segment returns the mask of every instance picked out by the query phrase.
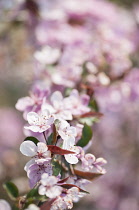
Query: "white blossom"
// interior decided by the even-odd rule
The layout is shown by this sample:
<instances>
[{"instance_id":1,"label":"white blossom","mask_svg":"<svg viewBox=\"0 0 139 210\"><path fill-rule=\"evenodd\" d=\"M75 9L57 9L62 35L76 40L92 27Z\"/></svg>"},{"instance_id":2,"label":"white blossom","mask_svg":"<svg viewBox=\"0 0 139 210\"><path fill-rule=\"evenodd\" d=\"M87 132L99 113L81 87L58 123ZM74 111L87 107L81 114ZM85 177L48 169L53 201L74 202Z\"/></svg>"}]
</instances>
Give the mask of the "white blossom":
<instances>
[{"instance_id":1,"label":"white blossom","mask_svg":"<svg viewBox=\"0 0 139 210\"><path fill-rule=\"evenodd\" d=\"M57 186L58 179L54 176L50 176L46 173L44 173L43 175L42 173L41 180L41 184L39 188L39 194L41 195L45 195L50 198L54 198L60 195L62 191L62 188L59 186Z\"/></svg>"},{"instance_id":2,"label":"white blossom","mask_svg":"<svg viewBox=\"0 0 139 210\"><path fill-rule=\"evenodd\" d=\"M102 166L106 164L107 162L105 159L100 157L101 158L97 158L92 154L89 153L85 155L83 159L82 157L82 166L84 169L84 170L88 171L94 169L92 168L96 168L97 171L101 173L106 173L106 171Z\"/></svg>"},{"instance_id":3,"label":"white blossom","mask_svg":"<svg viewBox=\"0 0 139 210\"><path fill-rule=\"evenodd\" d=\"M51 153L48 149L47 145L45 143L39 142L38 142L36 146L35 143L31 141L24 141L20 146L20 151L23 155L28 156L33 158L29 161L27 163L24 168L27 171L30 165L34 164L36 162L38 164L40 164L47 160L50 160L51 158Z\"/></svg>"},{"instance_id":4,"label":"white blossom","mask_svg":"<svg viewBox=\"0 0 139 210\"><path fill-rule=\"evenodd\" d=\"M57 119L72 120L72 116L71 111L66 108L65 103L65 97L64 99L60 91L55 91L52 95L50 99L51 103L51 105L45 102L44 104L43 102L42 109L42 110L45 109L49 110L54 116L56 120Z\"/></svg>"},{"instance_id":5,"label":"white blossom","mask_svg":"<svg viewBox=\"0 0 139 210\"><path fill-rule=\"evenodd\" d=\"M75 137L77 136L77 132L75 127L71 126L70 125L67 121L63 120L61 120L58 127L58 132L62 139L68 141L73 145L75 144Z\"/></svg>"},{"instance_id":6,"label":"white blossom","mask_svg":"<svg viewBox=\"0 0 139 210\"><path fill-rule=\"evenodd\" d=\"M45 131L53 124L54 120L53 116L49 113L49 111L45 109L46 110L44 110L39 114L38 114L35 112L30 112L27 114L27 118L28 122L30 125L31 126L26 126L23 128L28 129L34 132L38 132L41 133Z\"/></svg>"}]
</instances>

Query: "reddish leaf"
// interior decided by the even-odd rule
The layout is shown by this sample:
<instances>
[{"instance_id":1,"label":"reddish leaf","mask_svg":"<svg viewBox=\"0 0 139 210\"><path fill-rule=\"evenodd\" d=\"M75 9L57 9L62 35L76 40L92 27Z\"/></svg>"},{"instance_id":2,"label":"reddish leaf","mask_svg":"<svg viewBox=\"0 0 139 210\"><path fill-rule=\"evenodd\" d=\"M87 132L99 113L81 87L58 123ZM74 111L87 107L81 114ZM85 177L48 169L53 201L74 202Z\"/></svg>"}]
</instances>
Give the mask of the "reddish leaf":
<instances>
[{"instance_id":1,"label":"reddish leaf","mask_svg":"<svg viewBox=\"0 0 139 210\"><path fill-rule=\"evenodd\" d=\"M60 185L60 186L67 189L71 189L73 187L77 187L79 190L81 192L89 194L90 193L86 191L73 184L64 184Z\"/></svg>"},{"instance_id":2,"label":"reddish leaf","mask_svg":"<svg viewBox=\"0 0 139 210\"><path fill-rule=\"evenodd\" d=\"M96 178L97 178L102 175L104 175L102 173L98 173L88 172L81 171L74 169L74 171L75 175L76 175L81 178L86 179L91 181L95 179Z\"/></svg>"},{"instance_id":3,"label":"reddish leaf","mask_svg":"<svg viewBox=\"0 0 139 210\"><path fill-rule=\"evenodd\" d=\"M49 150L54 154L64 155L69 154L75 154L73 151L65 150L59 147L52 145L47 145Z\"/></svg>"},{"instance_id":4,"label":"reddish leaf","mask_svg":"<svg viewBox=\"0 0 139 210\"><path fill-rule=\"evenodd\" d=\"M80 115L81 118L90 117L102 117L103 115L103 114L99 112L95 112L91 111L89 112L88 112L82 115Z\"/></svg>"},{"instance_id":5,"label":"reddish leaf","mask_svg":"<svg viewBox=\"0 0 139 210\"><path fill-rule=\"evenodd\" d=\"M92 88L93 87L87 84L81 83L80 87L85 90L86 90L88 96L89 95L91 97L92 97L94 93L94 89Z\"/></svg>"},{"instance_id":6,"label":"reddish leaf","mask_svg":"<svg viewBox=\"0 0 139 210\"><path fill-rule=\"evenodd\" d=\"M67 177L63 179L59 181L58 180L58 184L61 184L65 182L70 178L68 177Z\"/></svg>"},{"instance_id":7,"label":"reddish leaf","mask_svg":"<svg viewBox=\"0 0 139 210\"><path fill-rule=\"evenodd\" d=\"M51 208L52 203L56 200L54 199L52 199L46 202L42 205L41 204L40 210L50 210Z\"/></svg>"}]
</instances>

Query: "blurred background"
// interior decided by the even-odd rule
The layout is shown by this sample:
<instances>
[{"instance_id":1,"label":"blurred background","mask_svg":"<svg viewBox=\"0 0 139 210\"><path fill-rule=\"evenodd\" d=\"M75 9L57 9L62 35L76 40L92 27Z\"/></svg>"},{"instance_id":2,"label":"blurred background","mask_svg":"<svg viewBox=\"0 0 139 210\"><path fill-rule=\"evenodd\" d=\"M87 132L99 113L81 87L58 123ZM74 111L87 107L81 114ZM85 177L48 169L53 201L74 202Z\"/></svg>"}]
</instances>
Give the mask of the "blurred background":
<instances>
[{"instance_id":1,"label":"blurred background","mask_svg":"<svg viewBox=\"0 0 139 210\"><path fill-rule=\"evenodd\" d=\"M139 210L139 169L138 165L139 161L139 112L139 0L113 0L109 1L105 0L68 0L64 2L61 0L0 0L0 120L1 118L0 128L0 197L9 201L2 187L2 183L6 180L11 180L19 187L21 194L26 192L28 188L28 182L23 167L27 160L19 153L19 145L23 141L24 137L23 127L25 122L21 113L15 109L15 105L18 99L27 95L34 81L43 81L43 84L47 85L48 81L46 72L48 67L55 68L60 76L69 82L69 87L75 87L75 83L80 79L82 72L78 73L75 67L73 71L77 78L73 82L73 77L67 78L63 72L68 72L67 65L72 63L72 67L82 66L86 65L87 73L85 80L93 89L95 98L98 104L99 110L104 114L99 123L94 124L93 128L94 132L93 144L91 150L96 157L103 156L108 162L107 167L107 174L101 178L93 182L89 190L90 194L76 204L73 209L112 210ZM45 64L47 68L43 66L44 62L40 57L34 56L36 52L41 52L46 45L52 48L60 48L62 56L58 61L51 57L53 62L49 58ZM52 81L58 86L62 86L60 78L57 81L57 73L54 72L54 79L51 75ZM33 57L37 58L37 64ZM55 66L50 65L55 62Z\"/></svg>"}]
</instances>

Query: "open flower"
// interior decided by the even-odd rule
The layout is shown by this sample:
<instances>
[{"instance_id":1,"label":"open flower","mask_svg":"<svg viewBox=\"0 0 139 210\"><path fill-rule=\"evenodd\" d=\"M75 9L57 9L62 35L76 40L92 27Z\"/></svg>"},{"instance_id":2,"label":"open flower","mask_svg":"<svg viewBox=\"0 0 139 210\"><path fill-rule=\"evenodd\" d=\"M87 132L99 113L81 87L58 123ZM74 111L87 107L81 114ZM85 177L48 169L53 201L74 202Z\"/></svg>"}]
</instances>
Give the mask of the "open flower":
<instances>
[{"instance_id":1,"label":"open flower","mask_svg":"<svg viewBox=\"0 0 139 210\"><path fill-rule=\"evenodd\" d=\"M42 163L41 164L37 163L32 164L28 167L27 174L27 175L29 179L29 183L31 188L33 188L36 184L37 182L41 180L41 178L42 174L47 173L50 177L52 174L52 166L50 161L48 160L47 160Z\"/></svg>"},{"instance_id":2,"label":"open flower","mask_svg":"<svg viewBox=\"0 0 139 210\"><path fill-rule=\"evenodd\" d=\"M45 131L50 128L51 125L53 124L54 120L53 116L49 113L49 111L45 109L46 110L44 110L39 114L38 114L34 112L30 112L27 114L27 118L28 122L30 125L31 126L26 126L23 128L28 129L34 132L38 132L41 133Z\"/></svg>"},{"instance_id":3,"label":"open flower","mask_svg":"<svg viewBox=\"0 0 139 210\"><path fill-rule=\"evenodd\" d=\"M89 96L84 94L80 96L78 91L76 89L72 90L72 91L69 97L65 98L65 104L68 110L71 111L72 115L77 116L77 115L81 115L90 111L90 107L89 109L88 105L90 97Z\"/></svg>"},{"instance_id":4,"label":"open flower","mask_svg":"<svg viewBox=\"0 0 139 210\"><path fill-rule=\"evenodd\" d=\"M75 138L77 134L76 129L75 127L71 126L70 125L67 121L63 120L62 119L59 123L58 128L58 134L60 135L63 140L63 149L69 150L75 152L75 154L72 154L64 155L66 160L68 160L66 161L72 164L76 164L78 161L78 157L77 157L79 153L80 152L78 147L74 146L75 144Z\"/></svg>"},{"instance_id":5,"label":"open flower","mask_svg":"<svg viewBox=\"0 0 139 210\"><path fill-rule=\"evenodd\" d=\"M51 103L51 105L47 103L43 103L42 108L42 109L46 109L50 111L54 115L55 119L61 119L68 120L72 120L72 116L71 111L66 108L65 103L65 97L64 99L60 91L55 91L52 95L50 99Z\"/></svg>"},{"instance_id":6,"label":"open flower","mask_svg":"<svg viewBox=\"0 0 139 210\"><path fill-rule=\"evenodd\" d=\"M69 146L70 145L66 146L64 144L63 149L64 149L75 152L75 154L70 154L64 155L67 162L71 164L77 164L78 162L78 155L79 151L78 147L73 145Z\"/></svg>"},{"instance_id":7,"label":"open flower","mask_svg":"<svg viewBox=\"0 0 139 210\"><path fill-rule=\"evenodd\" d=\"M84 169L84 170L88 171L94 169L92 168L96 168L97 171L101 173L105 173L107 171L101 167L107 163L107 161L103 158L97 158L96 160L95 156L89 153L85 155L83 159L82 157L82 166Z\"/></svg>"},{"instance_id":8,"label":"open flower","mask_svg":"<svg viewBox=\"0 0 139 210\"><path fill-rule=\"evenodd\" d=\"M71 126L70 125L67 121L63 120L61 120L58 127L58 133L64 141L69 141L70 143L70 144L74 145L75 143L75 138L77 134L76 129L75 127Z\"/></svg>"},{"instance_id":9,"label":"open flower","mask_svg":"<svg viewBox=\"0 0 139 210\"><path fill-rule=\"evenodd\" d=\"M72 209L73 205L73 202L77 202L78 201L80 196L79 189L76 187L72 187L72 188L67 190L63 193L62 193L60 197L59 195L55 201L54 201L50 210L58 210L63 209L61 210L68 209Z\"/></svg>"},{"instance_id":10,"label":"open flower","mask_svg":"<svg viewBox=\"0 0 139 210\"><path fill-rule=\"evenodd\" d=\"M21 153L26 156L32 157L33 158L29 161L27 163L24 168L27 171L30 166L31 165L35 163L36 162L38 164L43 164L43 162L50 160L51 160L51 153L48 149L47 145L44 143L40 142L36 145L31 141L25 141L21 144L20 149Z\"/></svg>"},{"instance_id":11,"label":"open flower","mask_svg":"<svg viewBox=\"0 0 139 210\"><path fill-rule=\"evenodd\" d=\"M46 173L44 173L43 175L42 173L41 180L41 184L39 188L39 194L41 195L45 195L50 198L54 198L60 195L62 191L62 187L58 186L57 187L58 178L57 178L54 176L50 176Z\"/></svg>"},{"instance_id":12,"label":"open flower","mask_svg":"<svg viewBox=\"0 0 139 210\"><path fill-rule=\"evenodd\" d=\"M41 87L37 85L34 86L32 92L31 90L29 96L23 97L18 100L15 106L17 110L24 112L24 115L23 115L26 120L27 114L28 112L32 111L36 112L36 111L40 110L41 106L41 105L43 102L47 97L49 93L49 90L48 89L44 89Z\"/></svg>"}]
</instances>

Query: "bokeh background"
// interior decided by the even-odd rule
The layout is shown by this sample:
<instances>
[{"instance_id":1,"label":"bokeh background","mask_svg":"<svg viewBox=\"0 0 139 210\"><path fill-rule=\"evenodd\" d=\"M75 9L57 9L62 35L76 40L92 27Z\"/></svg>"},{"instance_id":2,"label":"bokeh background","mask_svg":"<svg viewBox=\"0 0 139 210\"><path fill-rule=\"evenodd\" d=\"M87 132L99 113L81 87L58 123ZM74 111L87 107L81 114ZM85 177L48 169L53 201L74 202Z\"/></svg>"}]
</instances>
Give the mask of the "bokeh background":
<instances>
[{"instance_id":1,"label":"bokeh background","mask_svg":"<svg viewBox=\"0 0 139 210\"><path fill-rule=\"evenodd\" d=\"M28 92L33 82L36 69L36 64L34 61L34 53L44 46L49 44L52 40L57 39L58 43L63 41L65 45L71 45L69 51L67 51L67 57L72 52L76 52L76 47L71 44L72 40L76 39L84 42L77 48L81 52L90 53L90 47L93 54L91 63L94 67L88 64L89 74L86 79L95 90L95 97L100 110L104 115L99 122L93 126L94 134L93 142L91 150L97 157L101 156L108 160L107 169L107 174L101 178L93 182L89 190L90 195L81 200L79 204L75 204L74 209L111 210L139 210L139 107L139 5L138 0L113 0L109 1L93 0L86 0L86 4L83 0L67 0L67 4L63 5L62 0L53 0L49 1L45 0L1 0L0 3L0 120L0 197L4 199L9 200L2 187L2 183L7 180L12 180L19 187L21 194L26 192L28 188L28 182L23 167L26 161L19 151L19 145L24 140L23 126L25 123L21 113L15 109L15 105L18 99L28 95ZM89 46L86 42L87 36L91 33L93 43ZM74 55L77 60L83 59L85 54L80 54L78 52ZM73 59L69 58L67 62L66 57L62 59L65 65ZM63 28L61 28L70 25L71 29ZM58 18L58 25L53 26ZM45 26L47 19L50 25ZM67 37L69 32L70 42ZM89 49L84 48L85 44ZM73 32L73 27L76 31Z\"/></svg>"}]
</instances>

